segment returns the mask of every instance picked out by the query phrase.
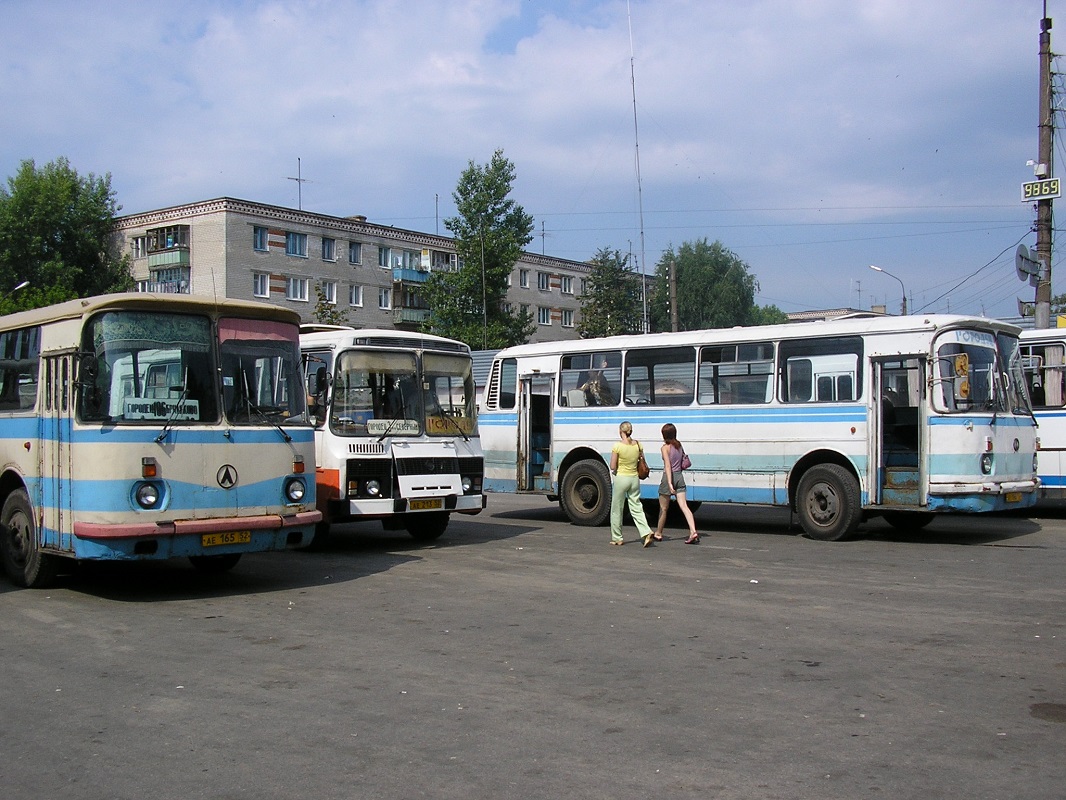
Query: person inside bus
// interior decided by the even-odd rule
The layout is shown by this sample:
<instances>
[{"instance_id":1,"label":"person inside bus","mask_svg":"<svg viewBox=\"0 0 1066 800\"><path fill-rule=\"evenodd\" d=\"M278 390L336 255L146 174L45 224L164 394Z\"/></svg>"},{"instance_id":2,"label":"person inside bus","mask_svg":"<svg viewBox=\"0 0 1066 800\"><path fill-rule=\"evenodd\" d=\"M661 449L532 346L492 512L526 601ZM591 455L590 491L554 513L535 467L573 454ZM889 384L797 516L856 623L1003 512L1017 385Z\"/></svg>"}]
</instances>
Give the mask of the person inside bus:
<instances>
[{"instance_id":1,"label":"person inside bus","mask_svg":"<svg viewBox=\"0 0 1066 800\"><path fill-rule=\"evenodd\" d=\"M664 528L670 505L671 496L676 497L680 509L688 525L689 535L685 544L698 544L700 540L692 512L687 503L686 496L686 486L683 470L691 465L683 447L676 437L676 426L668 422L662 428L664 443L661 448L664 470L659 489L659 504L660 508L657 526L652 538L656 541L662 541Z\"/></svg>"},{"instance_id":2,"label":"person inside bus","mask_svg":"<svg viewBox=\"0 0 1066 800\"><path fill-rule=\"evenodd\" d=\"M598 369L591 369L584 384L578 387L585 392L587 405L592 406L604 406L617 404L605 374L607 367L607 359L603 358Z\"/></svg>"},{"instance_id":3,"label":"person inside bus","mask_svg":"<svg viewBox=\"0 0 1066 800\"><path fill-rule=\"evenodd\" d=\"M611 520L611 544L620 546L624 543L622 528L623 506L628 504L630 514L636 526L644 547L649 547L653 540L653 535L644 513L640 498L640 481L637 471L637 463L642 452L640 442L632 438L632 424L626 420L619 425L619 441L613 445L610 466L611 472L615 477L612 489Z\"/></svg>"}]
</instances>

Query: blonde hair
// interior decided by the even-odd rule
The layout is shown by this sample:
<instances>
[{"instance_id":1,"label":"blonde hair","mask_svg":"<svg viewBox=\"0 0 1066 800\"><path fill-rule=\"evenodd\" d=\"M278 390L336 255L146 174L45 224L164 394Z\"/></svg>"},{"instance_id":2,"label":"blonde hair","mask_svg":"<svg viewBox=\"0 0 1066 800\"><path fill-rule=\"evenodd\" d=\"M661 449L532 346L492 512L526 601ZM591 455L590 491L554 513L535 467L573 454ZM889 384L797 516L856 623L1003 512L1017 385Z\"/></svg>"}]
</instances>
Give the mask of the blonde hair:
<instances>
[{"instance_id":1,"label":"blonde hair","mask_svg":"<svg viewBox=\"0 0 1066 800\"><path fill-rule=\"evenodd\" d=\"M619 426L619 431L629 437L632 433L633 429L632 423L628 421L623 421Z\"/></svg>"}]
</instances>

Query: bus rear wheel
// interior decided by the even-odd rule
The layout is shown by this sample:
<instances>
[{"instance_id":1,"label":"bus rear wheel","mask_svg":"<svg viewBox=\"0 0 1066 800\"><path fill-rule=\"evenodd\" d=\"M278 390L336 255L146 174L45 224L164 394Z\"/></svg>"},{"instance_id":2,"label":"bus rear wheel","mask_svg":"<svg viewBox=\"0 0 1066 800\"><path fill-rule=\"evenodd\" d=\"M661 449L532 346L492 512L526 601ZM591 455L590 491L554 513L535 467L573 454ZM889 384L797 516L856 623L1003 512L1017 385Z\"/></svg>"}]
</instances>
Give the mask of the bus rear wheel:
<instances>
[{"instance_id":1,"label":"bus rear wheel","mask_svg":"<svg viewBox=\"0 0 1066 800\"><path fill-rule=\"evenodd\" d=\"M438 539L445 531L449 522L449 515L446 511L408 515L406 527L408 532L417 542L429 542Z\"/></svg>"},{"instance_id":2,"label":"bus rear wheel","mask_svg":"<svg viewBox=\"0 0 1066 800\"><path fill-rule=\"evenodd\" d=\"M231 570L239 561L242 554L238 553L204 556L190 556L189 560L193 567L198 571L205 574L220 574Z\"/></svg>"},{"instance_id":3,"label":"bus rear wheel","mask_svg":"<svg viewBox=\"0 0 1066 800\"><path fill-rule=\"evenodd\" d=\"M564 511L573 523L584 526L601 526L609 519L611 500L611 482L608 470L601 460L587 459L579 462L570 467L563 477L560 494L560 503Z\"/></svg>"},{"instance_id":4,"label":"bus rear wheel","mask_svg":"<svg viewBox=\"0 0 1066 800\"><path fill-rule=\"evenodd\" d=\"M37 535L33 512L27 493L24 489L18 489L8 496L0 513L0 553L6 573L12 582L19 586L31 588L41 588L49 586L54 580L59 565L56 557L41 552L37 545Z\"/></svg>"},{"instance_id":5,"label":"bus rear wheel","mask_svg":"<svg viewBox=\"0 0 1066 800\"><path fill-rule=\"evenodd\" d=\"M858 482L848 470L838 464L823 464L811 468L802 477L798 486L797 508L801 523L807 536L819 541L838 541L846 539L854 533L861 519L861 504Z\"/></svg>"}]
</instances>

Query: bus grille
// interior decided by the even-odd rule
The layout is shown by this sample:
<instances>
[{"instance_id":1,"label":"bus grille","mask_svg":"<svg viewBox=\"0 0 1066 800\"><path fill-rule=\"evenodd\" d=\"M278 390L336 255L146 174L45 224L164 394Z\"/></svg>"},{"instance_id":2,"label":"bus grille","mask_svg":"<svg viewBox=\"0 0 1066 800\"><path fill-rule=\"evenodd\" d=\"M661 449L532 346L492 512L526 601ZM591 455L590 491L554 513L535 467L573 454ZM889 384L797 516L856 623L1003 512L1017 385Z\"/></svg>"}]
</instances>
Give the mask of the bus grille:
<instances>
[{"instance_id":1,"label":"bus grille","mask_svg":"<svg viewBox=\"0 0 1066 800\"><path fill-rule=\"evenodd\" d=\"M458 474L459 468L458 459L453 457L418 457L414 458L396 458L396 466L397 474L403 476Z\"/></svg>"}]
</instances>

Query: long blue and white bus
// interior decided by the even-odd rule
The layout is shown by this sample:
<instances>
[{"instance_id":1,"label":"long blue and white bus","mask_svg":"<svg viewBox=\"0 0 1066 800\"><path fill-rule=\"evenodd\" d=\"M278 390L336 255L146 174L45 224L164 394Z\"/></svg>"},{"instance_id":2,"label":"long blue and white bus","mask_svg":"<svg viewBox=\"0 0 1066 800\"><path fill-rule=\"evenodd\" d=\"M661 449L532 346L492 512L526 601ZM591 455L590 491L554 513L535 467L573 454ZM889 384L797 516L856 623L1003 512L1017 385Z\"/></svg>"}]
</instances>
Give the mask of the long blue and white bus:
<instances>
[{"instance_id":1,"label":"long blue and white bus","mask_svg":"<svg viewBox=\"0 0 1066 800\"><path fill-rule=\"evenodd\" d=\"M610 502L609 454L621 421L630 419L652 465L652 479L642 485L642 496L652 500L657 494L662 424L674 423L694 466L686 474L689 501L786 506L796 512L808 537L836 541L853 535L864 517L878 513L895 526L921 528L939 512L983 512L1030 507L1036 500L1036 429L1022 375L1017 327L990 319L945 315L916 315L628 336L516 346L496 354L479 418L486 461L486 491L541 494L558 501L573 523L597 526L607 520Z\"/></svg>"},{"instance_id":2,"label":"long blue and white bus","mask_svg":"<svg viewBox=\"0 0 1066 800\"><path fill-rule=\"evenodd\" d=\"M308 420L298 345L299 319L296 313L263 304L180 295L117 294L84 299L0 317L0 554L9 579L22 586L46 586L65 565L77 560L144 560L188 557L198 569L215 572L233 567L243 553L308 546L321 516L315 506L314 482L305 472L314 459L313 430Z\"/></svg>"},{"instance_id":3,"label":"long blue and white bus","mask_svg":"<svg viewBox=\"0 0 1066 800\"><path fill-rule=\"evenodd\" d=\"M1059 506L1066 504L1066 328L1024 330L1021 335L1021 351L1028 389L1039 428L1038 474L1040 481L1038 505Z\"/></svg>"},{"instance_id":4,"label":"long blue and white bus","mask_svg":"<svg viewBox=\"0 0 1066 800\"><path fill-rule=\"evenodd\" d=\"M319 507L324 516L317 535L326 536L332 523L379 519L386 530L405 529L415 540L432 541L444 533L452 513L474 515L484 510L483 459L477 423L476 401L470 349L466 344L448 338L398 330L356 329L344 326L304 325L301 341L316 427L316 475Z\"/></svg>"}]
</instances>

